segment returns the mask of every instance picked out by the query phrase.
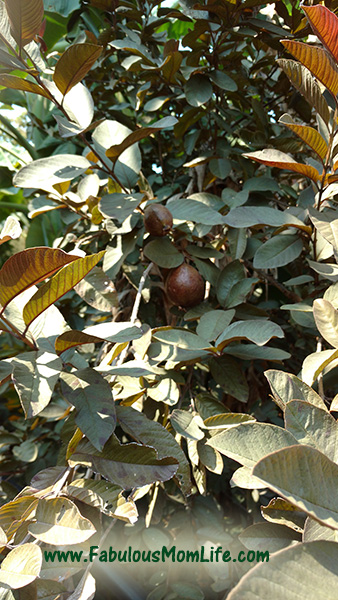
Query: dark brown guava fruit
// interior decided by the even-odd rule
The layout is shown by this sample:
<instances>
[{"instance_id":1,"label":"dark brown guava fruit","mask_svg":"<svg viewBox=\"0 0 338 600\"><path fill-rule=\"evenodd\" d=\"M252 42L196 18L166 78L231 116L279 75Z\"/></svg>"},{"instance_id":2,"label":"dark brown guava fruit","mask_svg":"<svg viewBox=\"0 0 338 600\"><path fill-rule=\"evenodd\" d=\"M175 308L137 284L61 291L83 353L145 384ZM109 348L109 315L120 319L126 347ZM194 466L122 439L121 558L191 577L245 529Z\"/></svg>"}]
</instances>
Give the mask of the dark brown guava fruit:
<instances>
[{"instance_id":1,"label":"dark brown guava fruit","mask_svg":"<svg viewBox=\"0 0 338 600\"><path fill-rule=\"evenodd\" d=\"M199 272L195 268L190 265L184 263L171 271L168 276L166 282L166 294L173 304L183 307L192 307L202 302L205 294L205 284Z\"/></svg>"},{"instance_id":2,"label":"dark brown guava fruit","mask_svg":"<svg viewBox=\"0 0 338 600\"><path fill-rule=\"evenodd\" d=\"M144 223L146 231L150 234L157 237L161 237L165 236L172 227L173 223L173 218L171 212L164 206L160 204L155 203L146 207L144 214Z\"/></svg>"}]
</instances>

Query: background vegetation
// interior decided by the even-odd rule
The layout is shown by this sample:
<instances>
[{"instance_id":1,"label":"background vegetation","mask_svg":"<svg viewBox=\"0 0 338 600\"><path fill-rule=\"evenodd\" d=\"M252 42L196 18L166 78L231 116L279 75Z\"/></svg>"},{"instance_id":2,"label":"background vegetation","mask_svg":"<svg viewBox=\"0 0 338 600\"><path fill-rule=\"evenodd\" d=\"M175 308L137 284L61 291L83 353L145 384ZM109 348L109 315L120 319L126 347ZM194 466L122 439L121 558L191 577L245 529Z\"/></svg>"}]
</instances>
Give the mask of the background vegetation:
<instances>
[{"instance_id":1,"label":"background vegetation","mask_svg":"<svg viewBox=\"0 0 338 600\"><path fill-rule=\"evenodd\" d=\"M0 3L0 189L1 251L0 472L1 600L120 598L175 599L334 599L337 580L338 481L337 448L338 273L336 144L338 73L336 1L301 9L298 2L282 0L267 5L256 0L165 3L136 0L6 0ZM240 550L270 551L270 563L168 564L124 565L45 562L43 549L81 550L109 545L150 551L175 544L178 549L221 546L235 557ZM168 278L185 263L198 271L205 285L204 301L188 299L185 306L175 305ZM145 224L144 212L165 205L174 221L161 235Z\"/></svg>"}]
</instances>

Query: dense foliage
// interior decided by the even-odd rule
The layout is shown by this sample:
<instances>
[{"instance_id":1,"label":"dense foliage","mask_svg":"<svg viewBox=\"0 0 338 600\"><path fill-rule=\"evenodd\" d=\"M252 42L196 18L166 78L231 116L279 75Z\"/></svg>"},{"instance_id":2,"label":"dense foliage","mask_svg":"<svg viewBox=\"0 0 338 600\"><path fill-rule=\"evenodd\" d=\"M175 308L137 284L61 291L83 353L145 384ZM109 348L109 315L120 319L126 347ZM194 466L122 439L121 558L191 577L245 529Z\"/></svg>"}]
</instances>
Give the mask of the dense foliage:
<instances>
[{"instance_id":1,"label":"dense foliage","mask_svg":"<svg viewBox=\"0 0 338 600\"><path fill-rule=\"evenodd\" d=\"M0 3L0 102L16 116L12 120L1 114L0 181L1 259L0 280L0 417L0 483L0 599L88 600L92 598L203 599L334 599L338 572L337 430L338 292L337 160L338 102L337 2L300 8L297 1L283 0L267 5L257 0L182 1L168 6L145 0L5 0ZM174 547L183 551L222 549L247 561L119 564L104 562L107 547L145 552ZM83 551L80 561L47 562L45 550ZM249 557L269 551L270 561L256 565ZM92 546L97 546L98 561L87 560Z\"/></svg>"}]
</instances>

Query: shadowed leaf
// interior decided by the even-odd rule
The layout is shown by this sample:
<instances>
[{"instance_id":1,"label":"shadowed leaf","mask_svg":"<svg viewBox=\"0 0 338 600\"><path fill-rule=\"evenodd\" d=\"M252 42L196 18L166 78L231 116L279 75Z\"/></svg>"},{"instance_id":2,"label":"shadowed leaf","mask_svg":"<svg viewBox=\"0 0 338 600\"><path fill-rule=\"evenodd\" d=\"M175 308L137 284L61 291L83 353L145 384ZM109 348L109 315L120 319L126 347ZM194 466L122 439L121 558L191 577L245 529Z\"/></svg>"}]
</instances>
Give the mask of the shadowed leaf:
<instances>
[{"instance_id":1,"label":"shadowed leaf","mask_svg":"<svg viewBox=\"0 0 338 600\"><path fill-rule=\"evenodd\" d=\"M92 44L84 43L71 45L62 55L56 65L53 80L63 95L67 94L71 89L73 87L82 80L92 67L102 52L103 47Z\"/></svg>"},{"instance_id":2,"label":"shadowed leaf","mask_svg":"<svg viewBox=\"0 0 338 600\"><path fill-rule=\"evenodd\" d=\"M66 350L75 346L91 343L97 343L105 341L116 343L122 343L131 341L142 337L143 333L139 327L130 325L130 322L110 322L86 328L83 332L75 330L65 332L56 339L55 346L57 354L60 354Z\"/></svg>"},{"instance_id":3,"label":"shadowed leaf","mask_svg":"<svg viewBox=\"0 0 338 600\"><path fill-rule=\"evenodd\" d=\"M6 7L11 26L11 31L20 49L27 44L32 41L40 29L44 13L44 9L43 0L5 0Z\"/></svg>"},{"instance_id":4,"label":"shadowed leaf","mask_svg":"<svg viewBox=\"0 0 338 600\"><path fill-rule=\"evenodd\" d=\"M45 97L49 99L51 98L50 94L43 88L37 84L26 79L9 74L0 74L0 85L7 88L29 92L31 92Z\"/></svg>"},{"instance_id":5,"label":"shadowed leaf","mask_svg":"<svg viewBox=\"0 0 338 600\"><path fill-rule=\"evenodd\" d=\"M115 162L122 152L132 145L147 137L151 134L164 129L172 127L178 122L176 118L172 117L166 117L148 127L140 128L130 134L124 139L122 143L115 145L111 146L106 152L106 156Z\"/></svg>"}]
</instances>

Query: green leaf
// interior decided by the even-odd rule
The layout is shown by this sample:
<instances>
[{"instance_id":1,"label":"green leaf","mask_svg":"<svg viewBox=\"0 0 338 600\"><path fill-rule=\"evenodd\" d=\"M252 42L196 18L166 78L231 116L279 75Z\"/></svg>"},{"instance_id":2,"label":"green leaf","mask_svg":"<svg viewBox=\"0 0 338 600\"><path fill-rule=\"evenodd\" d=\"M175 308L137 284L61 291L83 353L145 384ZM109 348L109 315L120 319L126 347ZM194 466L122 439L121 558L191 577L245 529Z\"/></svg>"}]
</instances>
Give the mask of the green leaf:
<instances>
[{"instance_id":1,"label":"green leaf","mask_svg":"<svg viewBox=\"0 0 338 600\"><path fill-rule=\"evenodd\" d=\"M322 525L312 518L308 517L306 520L303 535L303 541L308 542L317 541L315 540L338 542L338 530L334 530Z\"/></svg>"},{"instance_id":2,"label":"green leaf","mask_svg":"<svg viewBox=\"0 0 338 600\"><path fill-rule=\"evenodd\" d=\"M125 500L122 494L122 487L112 484L105 480L99 481L89 480L82 478L80 479L75 479L63 489L64 493L90 506L97 508L103 513L112 516L117 508L125 503Z\"/></svg>"},{"instance_id":3,"label":"green leaf","mask_svg":"<svg viewBox=\"0 0 338 600\"><path fill-rule=\"evenodd\" d=\"M242 466L234 472L230 481L230 484L232 487L235 486L245 489L255 489L257 490L266 488L266 483L262 482L257 478L252 475L252 469L246 466Z\"/></svg>"},{"instance_id":4,"label":"green leaf","mask_svg":"<svg viewBox=\"0 0 338 600\"><path fill-rule=\"evenodd\" d=\"M334 248L337 253L338 251L338 220L336 217L336 212L331 210L324 212L320 212L316 210L309 206L308 212L311 220L313 224L320 233Z\"/></svg>"},{"instance_id":5,"label":"green leaf","mask_svg":"<svg viewBox=\"0 0 338 600\"><path fill-rule=\"evenodd\" d=\"M326 456L314 448L303 444L275 451L261 459L253 469L253 475L266 482L267 486L282 496L291 503L325 525L338 530L338 500L335 492L338 481L338 465L334 463ZM315 479L316 485L312 485Z\"/></svg>"},{"instance_id":6,"label":"green leaf","mask_svg":"<svg viewBox=\"0 0 338 600\"><path fill-rule=\"evenodd\" d=\"M247 403L249 396L249 388L243 373L237 360L229 356L222 356L218 358L212 358L210 361L210 369L212 376L216 382L220 386L224 393L229 394L241 402Z\"/></svg>"},{"instance_id":7,"label":"green leaf","mask_svg":"<svg viewBox=\"0 0 338 600\"><path fill-rule=\"evenodd\" d=\"M243 206L232 209L224 218L224 222L228 225L235 228L241 228L252 227L258 225L267 225L275 227L280 227L286 225L293 226L302 229L308 229L302 221L287 211L282 211L268 207L254 206Z\"/></svg>"},{"instance_id":8,"label":"green leaf","mask_svg":"<svg viewBox=\"0 0 338 600\"><path fill-rule=\"evenodd\" d=\"M128 195L120 193L112 193L114 194L109 194L102 197L99 204L99 211L105 216L112 218L120 223L122 223L132 214L142 201L143 197L141 194Z\"/></svg>"},{"instance_id":9,"label":"green leaf","mask_svg":"<svg viewBox=\"0 0 338 600\"><path fill-rule=\"evenodd\" d=\"M59 184L63 182L72 180L85 172L92 165L85 157L72 154L59 154L51 157L36 160L23 167L14 175L13 184L18 187L26 188L41 189L51 193L55 193L54 185Z\"/></svg>"},{"instance_id":10,"label":"green leaf","mask_svg":"<svg viewBox=\"0 0 338 600\"><path fill-rule=\"evenodd\" d=\"M184 259L183 254L177 250L173 244L167 237L163 237L154 240L150 242L145 246L144 251L145 256L151 261L163 268L171 269L177 267L183 263Z\"/></svg>"},{"instance_id":11,"label":"green leaf","mask_svg":"<svg viewBox=\"0 0 338 600\"><path fill-rule=\"evenodd\" d=\"M8 303L25 290L50 276L64 266L78 259L78 257L67 254L62 250L43 247L29 248L12 256L5 262L0 271L0 302L2 306L2 312Z\"/></svg>"},{"instance_id":12,"label":"green leaf","mask_svg":"<svg viewBox=\"0 0 338 600\"><path fill-rule=\"evenodd\" d=\"M245 278L245 270L242 264L239 260L235 260L226 265L220 274L217 284L217 298L221 306L226 306L227 298L230 292L234 285Z\"/></svg>"},{"instance_id":13,"label":"green leaf","mask_svg":"<svg viewBox=\"0 0 338 600\"><path fill-rule=\"evenodd\" d=\"M87 256L83 258L79 258L71 264L65 266L53 277L49 281L42 285L25 306L23 312L23 316L27 329L34 319L82 280L87 274L101 259L105 252L104 250L96 254Z\"/></svg>"},{"instance_id":14,"label":"green leaf","mask_svg":"<svg viewBox=\"0 0 338 600\"><path fill-rule=\"evenodd\" d=\"M119 424L128 435L145 445L153 447L157 452L158 458L161 459L170 456L174 458L179 462L179 466L175 476L180 482L183 493L188 494L191 488L190 475L190 468L186 456L172 434L159 423L148 419L145 414L139 412L130 407L126 407L119 405L117 408L117 415Z\"/></svg>"},{"instance_id":15,"label":"green leaf","mask_svg":"<svg viewBox=\"0 0 338 600\"><path fill-rule=\"evenodd\" d=\"M236 82L223 71L215 70L208 73L208 75L211 81L220 88L226 91L234 92L237 91L237 86Z\"/></svg>"},{"instance_id":16,"label":"green leaf","mask_svg":"<svg viewBox=\"0 0 338 600\"><path fill-rule=\"evenodd\" d=\"M264 345L273 337L284 338L284 333L280 326L270 321L259 319L254 320L240 321L233 323L228 327L225 330L216 341L216 345L218 350L222 349L232 341L240 339L247 339L260 346Z\"/></svg>"},{"instance_id":17,"label":"green leaf","mask_svg":"<svg viewBox=\"0 0 338 600\"><path fill-rule=\"evenodd\" d=\"M175 431L184 437L189 440L199 440L203 439L204 435L203 431L199 428L199 424L204 426L199 416L194 416L193 414L183 410L178 409L174 409L170 416L170 420L173 427Z\"/></svg>"},{"instance_id":18,"label":"green leaf","mask_svg":"<svg viewBox=\"0 0 338 600\"><path fill-rule=\"evenodd\" d=\"M270 268L275 268L284 266L295 260L301 253L303 249L303 244L301 239L296 236L286 235L276 235L260 246L255 254L253 263L254 267L263 269Z\"/></svg>"},{"instance_id":19,"label":"green leaf","mask_svg":"<svg viewBox=\"0 0 338 600\"><path fill-rule=\"evenodd\" d=\"M169 377L165 377L159 381L156 385L148 388L147 391L147 396L158 402L163 402L171 406L175 405L179 400L180 395L178 386L173 379Z\"/></svg>"},{"instance_id":20,"label":"green leaf","mask_svg":"<svg viewBox=\"0 0 338 600\"><path fill-rule=\"evenodd\" d=\"M55 349L58 355L70 348L80 345L91 343L97 343L105 341L116 343L122 343L131 341L142 337L143 333L139 327L130 325L130 322L108 322L86 328L82 331L73 330L65 332L58 337L55 342Z\"/></svg>"},{"instance_id":21,"label":"green leaf","mask_svg":"<svg viewBox=\"0 0 338 600\"><path fill-rule=\"evenodd\" d=\"M316 299L313 304L313 313L318 330L323 337L329 344L335 348L338 348L338 312L329 301L322 299Z\"/></svg>"},{"instance_id":22,"label":"green leaf","mask_svg":"<svg viewBox=\"0 0 338 600\"><path fill-rule=\"evenodd\" d=\"M244 413L237 413L227 412L220 414L214 415L209 417L204 420L204 426L208 429L227 429L249 421L251 422L256 420L255 417Z\"/></svg>"},{"instance_id":23,"label":"green leaf","mask_svg":"<svg viewBox=\"0 0 338 600\"><path fill-rule=\"evenodd\" d=\"M62 362L60 358L54 354L42 350L30 352L23 352L14 358L12 362L13 368L13 372L12 376L15 388L19 396L26 418L32 418L41 412L49 403L55 386L62 368Z\"/></svg>"},{"instance_id":24,"label":"green leaf","mask_svg":"<svg viewBox=\"0 0 338 600\"><path fill-rule=\"evenodd\" d=\"M259 460L272 452L288 446L292 446L297 443L296 439L287 431L274 425L262 423L244 423L220 433L211 438L208 443L221 453L247 467L253 467ZM259 473L252 473L256 476L261 479Z\"/></svg>"},{"instance_id":25,"label":"green leaf","mask_svg":"<svg viewBox=\"0 0 338 600\"><path fill-rule=\"evenodd\" d=\"M259 347L253 344L232 344L223 349L223 353L229 354L243 360L257 360L278 361L282 361L291 357L290 353L283 351L278 348L268 347Z\"/></svg>"},{"instance_id":26,"label":"green leaf","mask_svg":"<svg viewBox=\"0 0 338 600\"><path fill-rule=\"evenodd\" d=\"M324 454L334 462L338 463L338 423L330 414L327 410L323 410L306 402L295 400L287 402L285 409L285 428L301 443L316 448Z\"/></svg>"},{"instance_id":27,"label":"green leaf","mask_svg":"<svg viewBox=\"0 0 338 600\"><path fill-rule=\"evenodd\" d=\"M58 13L63 16L67 17L74 11L80 8L80 0L44 0L45 10Z\"/></svg>"},{"instance_id":28,"label":"green leaf","mask_svg":"<svg viewBox=\"0 0 338 600\"><path fill-rule=\"evenodd\" d=\"M244 546L250 550L259 550L263 552L267 550L271 553L276 552L293 544L300 542L302 538L296 532L283 525L268 523L256 523L246 528L239 536L240 542L244 544Z\"/></svg>"},{"instance_id":29,"label":"green leaf","mask_svg":"<svg viewBox=\"0 0 338 600\"><path fill-rule=\"evenodd\" d=\"M336 594L336 583L338 572L337 564L338 560L338 545L332 542L319 541L310 543L298 544L293 547L282 550L271 556L268 564L262 563L257 565L246 574L229 594L228 600L267 600L280 597L282 592L283 600L335 600Z\"/></svg>"},{"instance_id":30,"label":"green leaf","mask_svg":"<svg viewBox=\"0 0 338 600\"><path fill-rule=\"evenodd\" d=\"M198 107L204 104L209 101L212 95L213 89L211 84L208 78L203 75L198 74L196 75L192 75L186 83L184 87L184 92L186 96L187 101L190 105L194 107Z\"/></svg>"},{"instance_id":31,"label":"green leaf","mask_svg":"<svg viewBox=\"0 0 338 600\"><path fill-rule=\"evenodd\" d=\"M43 0L5 0L6 7L11 26L11 32L17 43L19 45L20 53L21 55L21 48L31 42L39 31L43 20L44 11Z\"/></svg>"},{"instance_id":32,"label":"green leaf","mask_svg":"<svg viewBox=\"0 0 338 600\"><path fill-rule=\"evenodd\" d=\"M48 544L57 546L72 545L84 542L92 536L95 532L95 528L89 520L83 517L75 504L69 500L64 498L55 498L51 499L40 499L36 511L36 522L30 524L28 528L29 533L39 540Z\"/></svg>"},{"instance_id":33,"label":"green leaf","mask_svg":"<svg viewBox=\"0 0 338 600\"><path fill-rule=\"evenodd\" d=\"M197 335L208 341L214 341L218 336L230 323L235 314L235 310L222 311L224 310L212 310L202 315L196 330Z\"/></svg>"},{"instance_id":34,"label":"green leaf","mask_svg":"<svg viewBox=\"0 0 338 600\"><path fill-rule=\"evenodd\" d=\"M156 481L166 481L170 479L175 475L178 468L178 463L176 459L170 457L158 460L156 451L152 448L133 443L127 444L120 444L117 439L112 436L105 445L103 452L99 453L90 443L82 440L77 447L76 451L68 461L71 467L80 464L90 468L95 472L100 474L111 482L120 486L124 489L130 489L150 484Z\"/></svg>"},{"instance_id":35,"label":"green leaf","mask_svg":"<svg viewBox=\"0 0 338 600\"><path fill-rule=\"evenodd\" d=\"M61 389L64 396L76 409L75 421L77 425L95 447L101 452L106 442L114 431L116 424L116 417L115 406L110 385L99 373L90 368L88 368L70 373L62 372L61 379Z\"/></svg>"},{"instance_id":36,"label":"green leaf","mask_svg":"<svg viewBox=\"0 0 338 600\"><path fill-rule=\"evenodd\" d=\"M0 584L3 586L7 586L13 589L18 589L28 585L38 577L41 569L42 561L42 552L39 546L32 543L26 543L11 550L7 556L2 560L0 571Z\"/></svg>"},{"instance_id":37,"label":"green leaf","mask_svg":"<svg viewBox=\"0 0 338 600\"><path fill-rule=\"evenodd\" d=\"M307 402L319 408L327 410L325 403L319 395L309 386L293 374L271 369L264 373L268 381L276 403L283 412L287 403L295 399Z\"/></svg>"},{"instance_id":38,"label":"green leaf","mask_svg":"<svg viewBox=\"0 0 338 600\"><path fill-rule=\"evenodd\" d=\"M113 283L100 267L94 267L74 288L77 294L91 306L100 312L111 312L118 304L117 292Z\"/></svg>"},{"instance_id":39,"label":"green leaf","mask_svg":"<svg viewBox=\"0 0 338 600\"><path fill-rule=\"evenodd\" d=\"M259 278L246 278L236 283L231 289L226 299L225 303L225 307L230 308L237 306L245 302L247 297L252 293L254 285L259 282Z\"/></svg>"},{"instance_id":40,"label":"green leaf","mask_svg":"<svg viewBox=\"0 0 338 600\"><path fill-rule=\"evenodd\" d=\"M101 54L104 47L86 43L70 45L61 56L56 65L53 79L58 88L63 95L67 94L72 88L84 78Z\"/></svg>"},{"instance_id":41,"label":"green leaf","mask_svg":"<svg viewBox=\"0 0 338 600\"><path fill-rule=\"evenodd\" d=\"M218 212L203 202L190 198L180 198L178 199L174 199L168 202L167 206L175 219L186 221L191 221L197 223L201 223L205 225L213 225L222 224L224 221L224 217Z\"/></svg>"}]
</instances>

